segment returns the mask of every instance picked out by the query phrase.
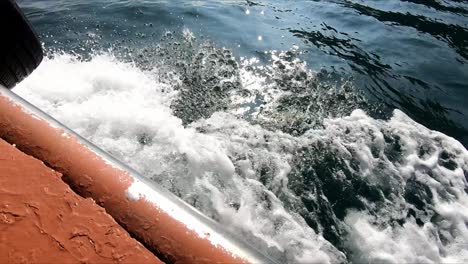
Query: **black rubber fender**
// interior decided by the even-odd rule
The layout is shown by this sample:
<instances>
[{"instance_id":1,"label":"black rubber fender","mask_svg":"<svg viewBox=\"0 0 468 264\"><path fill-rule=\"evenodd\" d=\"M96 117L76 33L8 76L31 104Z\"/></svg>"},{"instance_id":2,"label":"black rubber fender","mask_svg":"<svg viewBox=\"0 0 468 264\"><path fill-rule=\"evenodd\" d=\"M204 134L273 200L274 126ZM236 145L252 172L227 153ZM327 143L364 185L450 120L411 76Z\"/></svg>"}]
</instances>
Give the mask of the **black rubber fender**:
<instances>
[{"instance_id":1,"label":"black rubber fender","mask_svg":"<svg viewBox=\"0 0 468 264\"><path fill-rule=\"evenodd\" d=\"M43 57L42 47L37 35L28 21L14 0L0 0L0 84L7 88L12 88L32 72L40 63Z\"/></svg>"}]
</instances>

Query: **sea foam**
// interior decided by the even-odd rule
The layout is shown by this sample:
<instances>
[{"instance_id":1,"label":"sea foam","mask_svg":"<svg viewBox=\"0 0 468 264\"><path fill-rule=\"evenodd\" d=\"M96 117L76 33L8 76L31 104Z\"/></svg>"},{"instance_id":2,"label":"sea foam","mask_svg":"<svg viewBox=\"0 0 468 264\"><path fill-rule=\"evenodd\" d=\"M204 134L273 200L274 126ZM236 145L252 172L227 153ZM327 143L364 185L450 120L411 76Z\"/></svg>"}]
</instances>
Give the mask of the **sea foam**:
<instances>
[{"instance_id":1,"label":"sea foam","mask_svg":"<svg viewBox=\"0 0 468 264\"><path fill-rule=\"evenodd\" d=\"M466 175L468 168L468 152L459 142L445 135L428 129L413 121L401 111L396 110L390 120L375 120L360 109L347 116L324 119L321 127L310 129L300 135L293 135L246 121L240 118L245 111L233 108L215 113L184 126L182 120L174 115L171 104L180 94L170 82L158 80L158 68L143 71L133 64L122 62L110 55L97 55L87 62L63 53L45 60L33 74L16 87L14 91L116 157L193 205L232 231L243 234L245 238L263 248L268 248L277 259L294 263L338 263L346 261L400 263L404 262L449 263L468 261L467 243L468 203ZM334 179L348 185L348 175L352 174L374 187L379 188L382 198L376 202L359 196L364 208L346 210L345 217L336 216L336 229L343 229L341 242L335 245L325 239L320 226L314 230L304 219L304 209L292 205L301 205L304 199L330 201L330 197L317 193L299 194L290 188L292 176L307 169L309 162L298 158L298 152L319 144L344 161L343 168L332 173ZM264 79L241 69L241 83L246 89L264 91ZM405 195L411 185L428 189L427 200L411 202L411 194ZM274 101L282 95L276 90L267 97ZM235 103L237 94L231 93Z\"/></svg>"}]
</instances>

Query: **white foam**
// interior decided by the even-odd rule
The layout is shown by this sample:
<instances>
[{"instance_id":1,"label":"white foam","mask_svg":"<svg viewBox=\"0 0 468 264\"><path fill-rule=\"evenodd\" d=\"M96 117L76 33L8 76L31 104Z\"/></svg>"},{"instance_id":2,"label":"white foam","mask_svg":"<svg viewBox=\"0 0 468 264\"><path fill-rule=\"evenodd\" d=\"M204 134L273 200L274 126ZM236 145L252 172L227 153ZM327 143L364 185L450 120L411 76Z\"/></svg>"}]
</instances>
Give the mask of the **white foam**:
<instances>
[{"instance_id":1,"label":"white foam","mask_svg":"<svg viewBox=\"0 0 468 264\"><path fill-rule=\"evenodd\" d=\"M311 130L299 137L268 130L239 119L234 115L244 110L230 109L231 113L216 113L208 119L198 121L185 129L180 119L174 116L169 106L177 94L170 85L160 83L154 76L156 72L143 72L131 64L123 63L108 55L96 56L90 61L78 61L66 54L46 59L35 72L17 87L14 91L143 174L161 184L227 227L253 241L260 240L279 251L291 262L314 263L336 263L345 261L345 256L306 224L303 218L296 213L288 211L275 193L281 193L292 200L300 199L287 187L294 153L299 148L323 141L343 159L355 158L359 164L357 174L373 184L393 188L394 200L388 201L377 219L370 211L349 212L343 223L349 233L345 245L352 250L351 258L357 262L468 262L467 248L468 198L464 189L467 185L464 173L468 170L468 153L459 142L438 132L431 131L413 121L400 111L395 111L392 119L386 121L372 119L359 109L347 117L325 120L323 129ZM407 180L413 177L430 188L434 198L433 209L439 216L439 220L419 226L411 219L401 226L389 226L390 218L402 216L411 206L400 196ZM240 74L244 88L264 94L265 101L275 101L282 94L267 87L264 80L241 68ZM402 159L396 162L387 157L383 149L388 145L384 135L399 135ZM440 165L439 156L444 150L452 153L457 169L451 170ZM262 185L259 172L262 167L268 167L271 174L268 183ZM422 157L417 151L422 144L434 150ZM242 103L245 98L239 98L233 93L233 101ZM130 192L131 197L138 199L142 192ZM436 231L444 233L444 243L440 238ZM255 63L254 59L243 62ZM376 206L368 203L369 209Z\"/></svg>"},{"instance_id":2,"label":"white foam","mask_svg":"<svg viewBox=\"0 0 468 264\"><path fill-rule=\"evenodd\" d=\"M242 135L229 135L230 131L223 131L220 136L197 133L194 128L183 128L181 120L172 115L169 105L175 93L172 88L153 79L150 72L143 72L132 65L119 62L111 56L106 55L96 56L90 61L78 61L67 55L59 55L52 59L46 59L34 73L14 89L14 91L50 114L83 136L125 162L145 175L154 179L186 200L196 197L199 208L209 215L219 215L223 224L232 224L232 229L250 233L287 254L290 260L303 258L304 261L327 262L335 262L334 255L341 255L338 251L306 225L300 217L288 214L282 206L280 201L271 194L276 208L273 215L259 200L259 194L266 189L255 181L251 182L235 172L235 167L228 155L226 148L241 149L244 139ZM237 126L240 122L245 133L252 133L252 129L262 131L260 127L251 128L246 124L229 115L213 117L213 124ZM287 182L288 165L278 153L271 153L279 161L278 167L277 182L283 187ZM225 202L234 196L242 202L237 213ZM138 137L147 139L149 144L143 145L138 142ZM273 224L274 218L281 222L280 229ZM256 138L249 138L250 144L255 144ZM247 165L243 171L247 175L250 169ZM236 145L236 137L242 140ZM256 157L260 158L263 153L257 153ZM326 251L336 252L332 254Z\"/></svg>"},{"instance_id":3,"label":"white foam","mask_svg":"<svg viewBox=\"0 0 468 264\"><path fill-rule=\"evenodd\" d=\"M426 224L421 228L414 222L405 223L402 227L398 227L394 228L390 227L379 229L372 223L374 220L366 214L351 213L347 216L346 221L350 226L350 233L348 236L350 247L355 252L354 259L357 263L442 263L439 253L439 249L437 245L440 242L433 239L434 226L430 223Z\"/></svg>"},{"instance_id":4,"label":"white foam","mask_svg":"<svg viewBox=\"0 0 468 264\"><path fill-rule=\"evenodd\" d=\"M395 110L392 118L388 121L374 120L358 109L349 117L325 120L325 129L321 131L310 131L309 137L325 136L335 138L334 143L343 150L343 156L351 151L357 153L363 177L371 178L376 185L391 185L397 195L404 188L407 180L413 176L420 183L430 187L432 197L432 207L438 218L419 226L412 217L401 226L397 224L388 225L392 218L398 218L410 208L415 208L400 197L393 198L404 207L398 209L397 205L389 203L384 212L375 217L364 211L348 213L344 223L348 226L347 246L353 251L353 260L358 263L466 263L468 259L468 228L468 196L465 190L467 184L464 172L468 167L468 152L459 142L441 133L430 130L415 122L399 110ZM399 136L403 159L398 162L391 162L383 151L385 144L383 140L384 134ZM452 170L441 165L439 156L442 151L450 152L456 168ZM433 150L426 156L421 156L418 149L423 145ZM369 152L371 146L380 150L377 157ZM388 169L392 173L381 173L381 168ZM389 181L391 174L396 180Z\"/></svg>"}]
</instances>

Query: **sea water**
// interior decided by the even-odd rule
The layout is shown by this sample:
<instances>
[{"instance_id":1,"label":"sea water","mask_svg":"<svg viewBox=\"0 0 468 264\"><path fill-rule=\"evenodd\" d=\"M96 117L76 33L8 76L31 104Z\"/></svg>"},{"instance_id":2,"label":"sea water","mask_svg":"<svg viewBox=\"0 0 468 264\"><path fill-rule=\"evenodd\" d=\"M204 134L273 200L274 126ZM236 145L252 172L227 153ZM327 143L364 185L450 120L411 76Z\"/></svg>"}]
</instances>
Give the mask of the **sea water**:
<instances>
[{"instance_id":1,"label":"sea water","mask_svg":"<svg viewBox=\"0 0 468 264\"><path fill-rule=\"evenodd\" d=\"M106 1L23 1L18 1L41 37L47 56L36 71L13 90L97 145L178 196L282 263L464 263L468 261L468 132L468 101L468 4L462 1Z\"/></svg>"}]
</instances>

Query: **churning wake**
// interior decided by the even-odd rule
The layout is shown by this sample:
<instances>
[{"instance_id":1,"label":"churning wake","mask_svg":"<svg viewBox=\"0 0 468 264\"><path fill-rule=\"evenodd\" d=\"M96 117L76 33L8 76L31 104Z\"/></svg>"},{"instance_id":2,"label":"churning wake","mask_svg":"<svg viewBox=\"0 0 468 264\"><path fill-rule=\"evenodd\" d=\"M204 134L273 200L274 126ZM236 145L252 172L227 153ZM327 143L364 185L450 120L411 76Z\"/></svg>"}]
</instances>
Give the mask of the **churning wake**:
<instances>
[{"instance_id":1,"label":"churning wake","mask_svg":"<svg viewBox=\"0 0 468 264\"><path fill-rule=\"evenodd\" d=\"M293 56L298 51L270 52L271 61L263 64L254 58L235 58L230 51L205 44L188 52L176 49L152 62L146 54L157 54L167 48L160 47L142 52L144 61L128 62L108 54L95 55L85 60L66 54L57 54L45 60L35 72L17 87L14 91L130 166L160 184L220 223L262 248L267 248L276 259L293 263L340 263L344 262L401 263L468 263L468 183L468 151L457 141L441 133L427 129L396 109L388 119L371 118L373 107L346 82L330 81L320 73L311 72L305 63Z\"/></svg>"}]
</instances>

